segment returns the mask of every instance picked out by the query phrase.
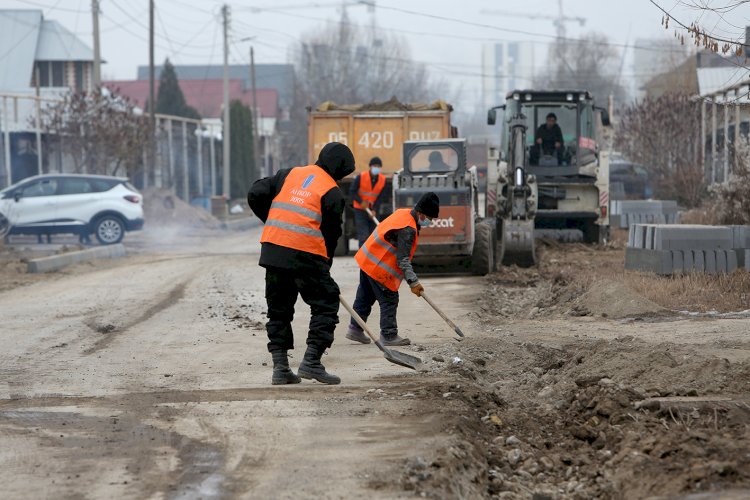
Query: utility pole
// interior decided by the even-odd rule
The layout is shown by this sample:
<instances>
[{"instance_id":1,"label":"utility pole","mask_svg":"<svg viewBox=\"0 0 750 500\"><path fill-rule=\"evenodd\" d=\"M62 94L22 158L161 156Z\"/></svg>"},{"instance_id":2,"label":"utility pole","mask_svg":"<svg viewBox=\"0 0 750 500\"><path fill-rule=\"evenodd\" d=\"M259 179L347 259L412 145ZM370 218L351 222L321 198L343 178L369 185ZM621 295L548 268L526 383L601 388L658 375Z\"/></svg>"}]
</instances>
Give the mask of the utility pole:
<instances>
[{"instance_id":1,"label":"utility pole","mask_svg":"<svg viewBox=\"0 0 750 500\"><path fill-rule=\"evenodd\" d=\"M92 79L93 88L98 88L101 83L101 67L100 44L99 21L99 0L92 0L93 37L94 53L94 61Z\"/></svg>"},{"instance_id":2,"label":"utility pole","mask_svg":"<svg viewBox=\"0 0 750 500\"><path fill-rule=\"evenodd\" d=\"M154 35L154 0L149 0L149 112L150 134L150 157L149 159L150 165L147 165L144 174L144 184L155 181L156 149L156 131L155 108L155 68ZM153 180L149 178L151 174L155 177Z\"/></svg>"},{"instance_id":3,"label":"utility pole","mask_svg":"<svg viewBox=\"0 0 750 500\"><path fill-rule=\"evenodd\" d=\"M223 25L223 40L224 44L223 65L223 131L222 135L223 143L223 188L222 193L228 200L230 196L230 122L229 95L228 40L229 12L229 8L226 4L222 7Z\"/></svg>"},{"instance_id":4,"label":"utility pole","mask_svg":"<svg viewBox=\"0 0 750 500\"><path fill-rule=\"evenodd\" d=\"M265 173L261 164L258 145L259 145L259 110L257 98L254 56L254 49L252 45L250 47L250 59L251 63L250 67L251 71L251 79L253 106L253 137L254 161L258 179L264 176Z\"/></svg>"}]
</instances>

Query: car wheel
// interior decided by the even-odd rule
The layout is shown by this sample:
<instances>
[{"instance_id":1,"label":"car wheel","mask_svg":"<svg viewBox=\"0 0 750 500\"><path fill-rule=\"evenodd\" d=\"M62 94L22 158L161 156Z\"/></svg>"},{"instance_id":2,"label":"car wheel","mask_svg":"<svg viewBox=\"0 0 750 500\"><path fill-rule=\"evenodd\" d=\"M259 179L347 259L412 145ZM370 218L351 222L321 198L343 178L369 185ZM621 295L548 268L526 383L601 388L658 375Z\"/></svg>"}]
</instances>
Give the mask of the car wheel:
<instances>
[{"instance_id":1,"label":"car wheel","mask_svg":"<svg viewBox=\"0 0 750 500\"><path fill-rule=\"evenodd\" d=\"M94 224L94 232L99 243L103 245L109 245L118 243L124 238L125 228L123 222L119 217L112 215L106 215L96 220Z\"/></svg>"},{"instance_id":2,"label":"car wheel","mask_svg":"<svg viewBox=\"0 0 750 500\"><path fill-rule=\"evenodd\" d=\"M4 238L10 231L11 227L10 221L6 218L4 214L0 213L0 238Z\"/></svg>"}]
</instances>

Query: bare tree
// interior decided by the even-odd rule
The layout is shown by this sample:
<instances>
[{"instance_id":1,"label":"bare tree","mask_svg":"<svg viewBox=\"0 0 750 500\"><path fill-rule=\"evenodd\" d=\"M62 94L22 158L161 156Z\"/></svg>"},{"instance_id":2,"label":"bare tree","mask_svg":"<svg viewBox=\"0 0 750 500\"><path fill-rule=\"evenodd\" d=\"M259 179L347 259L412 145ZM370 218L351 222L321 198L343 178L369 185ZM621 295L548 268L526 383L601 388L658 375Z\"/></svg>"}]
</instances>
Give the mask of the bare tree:
<instances>
[{"instance_id":1,"label":"bare tree","mask_svg":"<svg viewBox=\"0 0 750 500\"><path fill-rule=\"evenodd\" d=\"M618 71L621 64L621 53L610 44L607 36L599 33L590 33L579 39L557 39L549 48L547 68L536 82L536 86L560 89L582 89L590 91L600 103L605 103L609 96L613 95L616 102L620 103L625 102L627 95L625 88L621 85Z\"/></svg>"},{"instance_id":2,"label":"bare tree","mask_svg":"<svg viewBox=\"0 0 750 500\"><path fill-rule=\"evenodd\" d=\"M69 93L59 102L42 110L41 121L43 132L56 139L62 153L73 161L74 171L111 175L126 175L131 176L141 167L143 146L149 140L149 123L146 117L136 113L135 107L127 97L116 95L105 89L99 88L89 93Z\"/></svg>"},{"instance_id":3,"label":"bare tree","mask_svg":"<svg viewBox=\"0 0 750 500\"><path fill-rule=\"evenodd\" d=\"M747 48L744 43L744 32L741 27L745 21L744 16L737 15L737 19L731 19L729 15L749 2L745 0L728 0L720 1L694 0L678 0L675 5L670 5L670 11L661 6L656 0L649 1L662 12L661 24L667 30L674 29L674 35L682 44L686 43L686 34L695 46L717 53L721 53L725 55L733 55L738 58L744 54L747 58ZM694 21L689 22L677 18L672 12L677 4L699 12ZM739 61L743 66L746 61Z\"/></svg>"},{"instance_id":4,"label":"bare tree","mask_svg":"<svg viewBox=\"0 0 750 500\"><path fill-rule=\"evenodd\" d=\"M735 146L735 153L732 174L729 182L712 187L711 194L715 196L715 202L719 223L724 224L750 225L750 143L747 137L742 136Z\"/></svg>"},{"instance_id":5,"label":"bare tree","mask_svg":"<svg viewBox=\"0 0 750 500\"><path fill-rule=\"evenodd\" d=\"M616 147L631 160L642 164L648 168L654 185L656 195L662 198L675 199L690 207L697 206L707 193L703 166L701 162L700 137L700 104L686 94L665 94L657 98L649 98L626 107L622 110L615 138Z\"/></svg>"},{"instance_id":6,"label":"bare tree","mask_svg":"<svg viewBox=\"0 0 750 500\"><path fill-rule=\"evenodd\" d=\"M427 102L448 96L449 87L445 79L432 77L424 64L412 60L408 44L403 38L352 23L344 11L339 21L331 21L306 34L297 46L293 47L291 56L295 67L295 102L292 108L291 124L292 130L286 135L282 149L282 163L293 164L311 161L306 157L307 125L305 110L330 100L340 104L368 103L388 100L394 97L401 102Z\"/></svg>"}]
</instances>

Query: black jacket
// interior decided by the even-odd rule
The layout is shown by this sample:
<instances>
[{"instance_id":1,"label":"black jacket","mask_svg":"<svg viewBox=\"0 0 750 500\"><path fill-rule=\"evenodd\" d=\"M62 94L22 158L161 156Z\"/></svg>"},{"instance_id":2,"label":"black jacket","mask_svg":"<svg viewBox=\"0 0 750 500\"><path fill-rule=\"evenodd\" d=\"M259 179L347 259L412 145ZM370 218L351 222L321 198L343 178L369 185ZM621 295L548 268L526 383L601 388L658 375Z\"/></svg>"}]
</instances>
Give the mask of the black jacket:
<instances>
[{"instance_id":1,"label":"black jacket","mask_svg":"<svg viewBox=\"0 0 750 500\"><path fill-rule=\"evenodd\" d=\"M272 267L288 269L318 268L322 265L329 266L342 231L342 219L345 203L344 197L339 187L334 187L321 197L321 210L322 214L321 229L325 242L328 255L328 260L321 256L269 243L262 244L259 264L264 267ZM280 192L286 178L292 169L282 169L274 176L261 179L255 182L248 193L248 204L257 217L265 223L273 200ZM332 142L324 147L316 164L325 170L337 182L354 171L354 159L348 147Z\"/></svg>"},{"instance_id":2,"label":"black jacket","mask_svg":"<svg viewBox=\"0 0 750 500\"><path fill-rule=\"evenodd\" d=\"M558 142L562 145L564 141L562 131L559 125L556 123L552 128L548 128L546 124L542 124L537 130L535 136L535 140L542 139L542 146L545 151L553 151L555 148L555 142Z\"/></svg>"}]
</instances>

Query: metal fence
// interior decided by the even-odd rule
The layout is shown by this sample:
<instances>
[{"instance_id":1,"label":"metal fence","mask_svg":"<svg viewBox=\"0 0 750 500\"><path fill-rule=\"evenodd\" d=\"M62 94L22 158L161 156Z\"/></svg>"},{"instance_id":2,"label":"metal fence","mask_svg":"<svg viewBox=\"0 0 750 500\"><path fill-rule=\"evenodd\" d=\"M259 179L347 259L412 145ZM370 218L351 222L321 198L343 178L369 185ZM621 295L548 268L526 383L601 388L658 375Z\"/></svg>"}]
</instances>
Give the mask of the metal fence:
<instances>
[{"instance_id":1,"label":"metal fence","mask_svg":"<svg viewBox=\"0 0 750 500\"><path fill-rule=\"evenodd\" d=\"M208 120L204 121L157 114L156 123L154 155L150 143L142 144L141 163L130 171L131 181L140 189L152 187L171 189L180 198L186 201L220 195L223 180L221 130L221 122ZM48 173L87 173L84 168L78 168L72 160L64 154L60 145L66 138L41 131L41 117L45 107L62 102L58 97L0 93L0 189L33 175Z\"/></svg>"}]
</instances>

